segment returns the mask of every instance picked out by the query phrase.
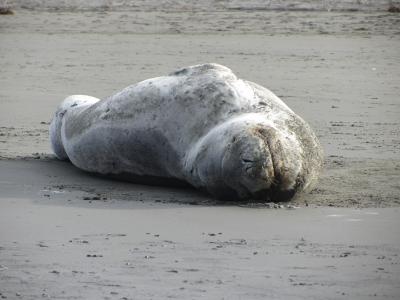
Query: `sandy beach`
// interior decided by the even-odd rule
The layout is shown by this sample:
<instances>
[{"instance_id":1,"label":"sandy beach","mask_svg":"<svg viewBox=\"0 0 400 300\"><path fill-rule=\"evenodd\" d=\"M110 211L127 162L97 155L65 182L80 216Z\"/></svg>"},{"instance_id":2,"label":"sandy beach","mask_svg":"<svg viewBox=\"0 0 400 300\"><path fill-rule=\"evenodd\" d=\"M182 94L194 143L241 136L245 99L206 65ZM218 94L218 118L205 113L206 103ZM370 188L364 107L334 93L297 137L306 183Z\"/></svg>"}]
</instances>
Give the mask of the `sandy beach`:
<instances>
[{"instance_id":1,"label":"sandy beach","mask_svg":"<svg viewBox=\"0 0 400 300\"><path fill-rule=\"evenodd\" d=\"M9 299L313 299L398 299L400 295L400 67L400 16L386 11L284 11L227 9L222 7L221 12L136 9L92 10L32 10L16 8L13 15L0 16L0 296ZM319 184L310 194L304 194L289 203L273 204L221 204L194 189L151 186L113 181L82 172L65 162L57 161L51 153L48 137L48 126L55 108L69 94L86 94L103 98L137 81L165 74L176 68L203 62L215 62L228 66L241 77L268 87L314 128L325 150L325 166Z\"/></svg>"}]
</instances>

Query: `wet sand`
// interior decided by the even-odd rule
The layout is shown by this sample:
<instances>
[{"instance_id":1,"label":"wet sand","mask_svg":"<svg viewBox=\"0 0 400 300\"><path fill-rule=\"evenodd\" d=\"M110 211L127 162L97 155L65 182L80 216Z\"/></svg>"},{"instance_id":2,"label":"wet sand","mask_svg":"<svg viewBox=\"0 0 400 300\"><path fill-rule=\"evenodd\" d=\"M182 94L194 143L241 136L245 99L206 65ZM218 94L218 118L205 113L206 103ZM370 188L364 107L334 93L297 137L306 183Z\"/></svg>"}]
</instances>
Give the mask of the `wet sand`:
<instances>
[{"instance_id":1,"label":"wet sand","mask_svg":"<svg viewBox=\"0 0 400 300\"><path fill-rule=\"evenodd\" d=\"M379 13L246 12L242 11L219 13L215 15L165 12L48 12L19 10L12 16L0 16L0 291L7 298L38 299L44 297L55 299L162 299L168 298L189 299L320 299L397 299L400 294L399 266L400 142L400 87L398 15ZM48 123L55 108L64 97L71 94L87 94L102 98L134 82L168 73L174 68L202 62L217 62L228 66L240 76L268 87L312 125L320 139L326 154L325 169L317 189L280 208L269 205L228 205L219 203L194 190L128 184L94 177L52 157L48 141Z\"/></svg>"},{"instance_id":2,"label":"wet sand","mask_svg":"<svg viewBox=\"0 0 400 300\"><path fill-rule=\"evenodd\" d=\"M0 265L1 294L12 299L167 299L341 299L397 299L400 289L400 273L399 208L364 209L287 207L271 209L248 206L213 205L208 197L191 190L142 186L96 178L62 162L32 160L28 161L0 161L0 181L2 190L0 216Z\"/></svg>"}]
</instances>

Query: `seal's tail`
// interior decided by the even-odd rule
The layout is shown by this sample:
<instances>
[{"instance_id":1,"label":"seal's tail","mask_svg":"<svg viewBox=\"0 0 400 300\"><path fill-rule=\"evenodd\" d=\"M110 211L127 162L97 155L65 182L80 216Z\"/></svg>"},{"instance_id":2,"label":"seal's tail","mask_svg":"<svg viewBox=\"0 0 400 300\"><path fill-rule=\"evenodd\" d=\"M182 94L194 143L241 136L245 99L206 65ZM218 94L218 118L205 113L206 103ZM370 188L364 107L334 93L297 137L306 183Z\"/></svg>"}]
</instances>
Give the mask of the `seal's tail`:
<instances>
[{"instance_id":1,"label":"seal's tail","mask_svg":"<svg viewBox=\"0 0 400 300\"><path fill-rule=\"evenodd\" d=\"M65 150L62 132L63 132L64 116L72 110L78 107L85 105L89 105L95 103L99 101L99 99L94 97L83 95L73 95L64 99L59 106L56 111L51 122L49 130L50 140L51 146L53 151L57 157L61 160L67 160L68 156Z\"/></svg>"}]
</instances>

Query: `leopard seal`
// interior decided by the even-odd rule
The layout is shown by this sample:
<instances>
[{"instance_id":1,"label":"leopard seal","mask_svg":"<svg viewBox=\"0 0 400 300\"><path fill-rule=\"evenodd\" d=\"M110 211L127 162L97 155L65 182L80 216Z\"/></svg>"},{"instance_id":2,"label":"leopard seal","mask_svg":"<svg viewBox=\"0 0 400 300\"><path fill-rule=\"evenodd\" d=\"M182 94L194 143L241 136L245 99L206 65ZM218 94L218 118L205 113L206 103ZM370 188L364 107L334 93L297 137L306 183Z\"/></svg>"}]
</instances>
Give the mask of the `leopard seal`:
<instances>
[{"instance_id":1,"label":"leopard seal","mask_svg":"<svg viewBox=\"0 0 400 300\"><path fill-rule=\"evenodd\" d=\"M76 95L67 97L58 108L50 125L50 136L52 148L56 156L62 160L68 159L77 167L83 170L110 176L139 177L173 179L186 182L195 187L206 191L218 199L233 200L255 199L268 202L289 200L299 192L310 189L316 182L322 166L323 152L316 136L310 126L273 93L258 84L240 79L228 68L219 64L209 63L179 69L166 76L153 78L134 84L111 96L102 100L90 96Z\"/></svg>"}]
</instances>

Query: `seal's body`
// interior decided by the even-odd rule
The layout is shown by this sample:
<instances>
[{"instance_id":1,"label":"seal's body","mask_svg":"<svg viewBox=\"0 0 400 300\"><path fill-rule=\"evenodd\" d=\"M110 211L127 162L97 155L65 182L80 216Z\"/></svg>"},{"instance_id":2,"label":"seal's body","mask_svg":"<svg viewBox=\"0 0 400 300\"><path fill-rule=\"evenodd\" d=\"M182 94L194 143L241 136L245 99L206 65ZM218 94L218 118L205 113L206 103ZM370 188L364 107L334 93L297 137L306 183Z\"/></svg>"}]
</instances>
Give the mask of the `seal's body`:
<instances>
[{"instance_id":1,"label":"seal's body","mask_svg":"<svg viewBox=\"0 0 400 300\"><path fill-rule=\"evenodd\" d=\"M207 191L218 198L229 200L248 199L258 199L266 201L277 201L290 199L297 192L309 188L316 180L322 164L322 150L314 133L307 124L270 91L254 83L238 79L229 68L215 64L204 64L184 68L166 76L149 79L128 87L107 99L101 100L88 96L77 95L66 98L58 109L50 126L51 146L59 159L69 159L77 167L87 171L110 175L124 174L124 178L142 176L182 180Z\"/></svg>"}]
</instances>

